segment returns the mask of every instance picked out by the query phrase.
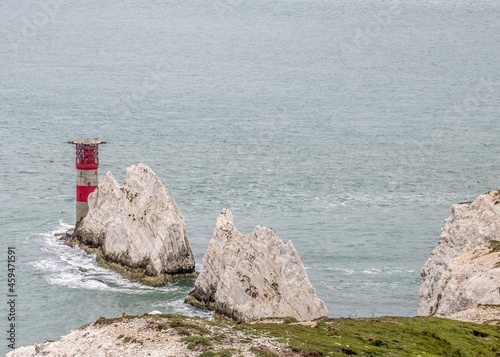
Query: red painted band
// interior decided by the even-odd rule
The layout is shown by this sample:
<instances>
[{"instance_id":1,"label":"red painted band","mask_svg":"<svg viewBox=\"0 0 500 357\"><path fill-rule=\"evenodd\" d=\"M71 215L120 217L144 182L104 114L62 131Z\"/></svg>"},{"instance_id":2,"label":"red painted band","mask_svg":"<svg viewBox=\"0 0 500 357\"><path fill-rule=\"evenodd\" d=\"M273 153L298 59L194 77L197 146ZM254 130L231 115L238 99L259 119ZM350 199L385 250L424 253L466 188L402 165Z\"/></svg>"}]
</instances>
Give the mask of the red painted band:
<instances>
[{"instance_id":1,"label":"red painted band","mask_svg":"<svg viewBox=\"0 0 500 357\"><path fill-rule=\"evenodd\" d=\"M76 198L77 202L87 202L88 200L88 196L98 187L96 186L77 186L76 191Z\"/></svg>"},{"instance_id":2,"label":"red painted band","mask_svg":"<svg viewBox=\"0 0 500 357\"><path fill-rule=\"evenodd\" d=\"M76 168L80 170L97 170L99 166L98 163L93 163L89 164L79 163L77 161L76 166Z\"/></svg>"}]
</instances>

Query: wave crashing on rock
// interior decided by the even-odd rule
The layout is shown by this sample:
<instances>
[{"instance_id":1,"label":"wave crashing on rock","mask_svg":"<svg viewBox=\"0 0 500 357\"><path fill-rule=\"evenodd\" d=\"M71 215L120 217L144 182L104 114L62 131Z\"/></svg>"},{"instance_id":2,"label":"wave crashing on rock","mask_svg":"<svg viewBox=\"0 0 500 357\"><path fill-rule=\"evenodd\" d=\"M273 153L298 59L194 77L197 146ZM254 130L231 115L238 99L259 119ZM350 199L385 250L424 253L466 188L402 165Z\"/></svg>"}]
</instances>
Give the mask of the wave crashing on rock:
<instances>
[{"instance_id":1,"label":"wave crashing on rock","mask_svg":"<svg viewBox=\"0 0 500 357\"><path fill-rule=\"evenodd\" d=\"M178 278L191 277L195 276L195 263L182 214L172 195L152 170L143 163L127 167L127 175L123 186L120 186L111 173L107 172L101 179L97 189L88 198L89 212L78 226L72 240L85 248L96 248L98 257L103 265L118 270L123 269L128 277L140 277L136 279L148 285L162 285Z\"/></svg>"}]
</instances>

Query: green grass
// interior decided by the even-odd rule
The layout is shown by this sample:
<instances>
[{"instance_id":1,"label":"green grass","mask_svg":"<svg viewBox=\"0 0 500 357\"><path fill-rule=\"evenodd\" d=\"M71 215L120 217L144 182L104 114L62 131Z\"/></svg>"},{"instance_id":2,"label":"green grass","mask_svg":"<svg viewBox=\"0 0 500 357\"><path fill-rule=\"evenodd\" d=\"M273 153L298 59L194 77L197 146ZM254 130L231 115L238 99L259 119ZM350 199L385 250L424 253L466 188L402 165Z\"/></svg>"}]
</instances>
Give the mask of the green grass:
<instances>
[{"instance_id":1,"label":"green grass","mask_svg":"<svg viewBox=\"0 0 500 357\"><path fill-rule=\"evenodd\" d=\"M252 346L251 351L256 357L279 357L279 356L271 352L265 348L261 347L253 347Z\"/></svg>"},{"instance_id":2,"label":"green grass","mask_svg":"<svg viewBox=\"0 0 500 357\"><path fill-rule=\"evenodd\" d=\"M227 337L225 334L217 334L210 337L210 339L215 341L219 341L219 342L224 340L228 338Z\"/></svg>"},{"instance_id":3,"label":"green grass","mask_svg":"<svg viewBox=\"0 0 500 357\"><path fill-rule=\"evenodd\" d=\"M211 332L210 330L204 327L199 324L188 321L184 318L179 316L170 320L168 324L169 327L177 329L178 332L183 335L190 335L192 334L201 335L201 336L210 334Z\"/></svg>"},{"instance_id":4,"label":"green grass","mask_svg":"<svg viewBox=\"0 0 500 357\"><path fill-rule=\"evenodd\" d=\"M238 351L228 349L216 351L220 341L229 342L233 340L236 331L245 333L237 340L248 339L249 343L256 337L265 335L275 337L277 341L288 345L290 349L302 355L311 357L320 356L418 356L425 357L460 356L469 357L484 356L500 357L500 326L483 325L432 317L416 317L340 318L319 320L316 327L307 326L297 323L259 323L251 324L239 323L226 319L217 319L213 321L176 315L155 315L146 317L158 322L152 326L158 330L173 328L182 336L186 330L190 334L182 339L189 349L201 352L205 357L216 356L222 357L238 355ZM275 357L276 355L264 346L253 346L252 351L256 357ZM125 319L142 318L137 316L126 316L121 318L110 319L100 318L96 322L103 325L118 322ZM123 340L132 343L142 343L122 335ZM222 327L224 333L219 332Z\"/></svg>"},{"instance_id":5,"label":"green grass","mask_svg":"<svg viewBox=\"0 0 500 357\"><path fill-rule=\"evenodd\" d=\"M212 345L210 340L208 338L201 336L190 336L182 339L183 342L187 342L187 348L191 350L195 350L199 347L209 347Z\"/></svg>"},{"instance_id":6,"label":"green grass","mask_svg":"<svg viewBox=\"0 0 500 357\"><path fill-rule=\"evenodd\" d=\"M126 336L123 338L123 342L128 343L134 343L138 344L143 345L143 343L142 341L130 336Z\"/></svg>"},{"instance_id":7,"label":"green grass","mask_svg":"<svg viewBox=\"0 0 500 357\"><path fill-rule=\"evenodd\" d=\"M294 324L266 324L244 325L244 328L267 334L286 341L292 349L305 355L332 356L359 355L364 356L410 356L414 355L433 356L500 356L500 329L494 326L473 324L437 318L424 317L418 318L384 317L382 318L356 319L324 319L315 328Z\"/></svg>"},{"instance_id":8,"label":"green grass","mask_svg":"<svg viewBox=\"0 0 500 357\"><path fill-rule=\"evenodd\" d=\"M209 351L203 351L200 355L200 357L232 357L232 355L231 351L227 349L223 349L223 350L216 352L208 350Z\"/></svg>"},{"instance_id":9,"label":"green grass","mask_svg":"<svg viewBox=\"0 0 500 357\"><path fill-rule=\"evenodd\" d=\"M96 320L96 324L105 325L109 325L115 323L120 322L125 319L133 319L141 317L139 316L123 316L125 317L110 318L100 317Z\"/></svg>"}]
</instances>

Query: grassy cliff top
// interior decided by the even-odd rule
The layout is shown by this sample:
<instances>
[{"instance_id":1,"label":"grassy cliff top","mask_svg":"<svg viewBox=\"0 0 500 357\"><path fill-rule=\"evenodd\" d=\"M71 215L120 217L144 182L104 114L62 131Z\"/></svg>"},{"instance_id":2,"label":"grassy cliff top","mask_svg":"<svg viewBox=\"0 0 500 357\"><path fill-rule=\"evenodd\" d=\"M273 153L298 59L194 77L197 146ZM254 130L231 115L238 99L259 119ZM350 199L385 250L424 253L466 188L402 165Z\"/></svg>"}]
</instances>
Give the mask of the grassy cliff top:
<instances>
[{"instance_id":1,"label":"grassy cliff top","mask_svg":"<svg viewBox=\"0 0 500 357\"><path fill-rule=\"evenodd\" d=\"M344 356L348 355L369 356L500 356L500 330L499 326L483 325L439 318L425 317L332 318L322 319L309 323L298 323L290 319L245 324L221 319L213 321L174 315L160 315L152 317L124 317L137 319L152 318L158 321L157 328L166 331L170 329L183 336L182 340L191 351L201 356L233 356L252 355L261 357L282 356ZM96 326L119 322L124 319L107 319L101 318L96 322ZM256 345L251 345L256 340L261 342ZM249 344L251 348L241 348Z\"/></svg>"},{"instance_id":2,"label":"grassy cliff top","mask_svg":"<svg viewBox=\"0 0 500 357\"><path fill-rule=\"evenodd\" d=\"M328 318L306 323L297 323L290 318L249 324L235 322L221 318L210 321L199 318L176 315L145 315L141 316L125 316L121 318L100 318L95 322L70 333L59 340L19 348L8 353L6 357L79 356L137 357L143 356L158 357L172 356L193 357L281 357L304 356L312 357L327 356L487 356L500 356L500 330L499 326L483 325L430 317L407 318L401 317L357 318Z\"/></svg>"}]
</instances>

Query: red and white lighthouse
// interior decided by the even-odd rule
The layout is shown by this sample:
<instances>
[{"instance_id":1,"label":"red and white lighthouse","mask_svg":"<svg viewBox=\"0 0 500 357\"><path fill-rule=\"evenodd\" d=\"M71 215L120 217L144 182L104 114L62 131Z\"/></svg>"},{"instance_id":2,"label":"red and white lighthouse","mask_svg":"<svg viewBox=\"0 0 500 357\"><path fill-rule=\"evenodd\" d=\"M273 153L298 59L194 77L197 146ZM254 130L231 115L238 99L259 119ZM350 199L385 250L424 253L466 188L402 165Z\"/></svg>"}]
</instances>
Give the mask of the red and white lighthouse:
<instances>
[{"instance_id":1,"label":"red and white lighthouse","mask_svg":"<svg viewBox=\"0 0 500 357\"><path fill-rule=\"evenodd\" d=\"M106 142L95 140L78 140L67 142L76 145L76 163L75 161L77 172L76 195L76 224L78 224L83 217L85 217L88 211L88 197L96 188L98 184L98 169L99 165L98 150L99 144L103 144Z\"/></svg>"}]
</instances>

